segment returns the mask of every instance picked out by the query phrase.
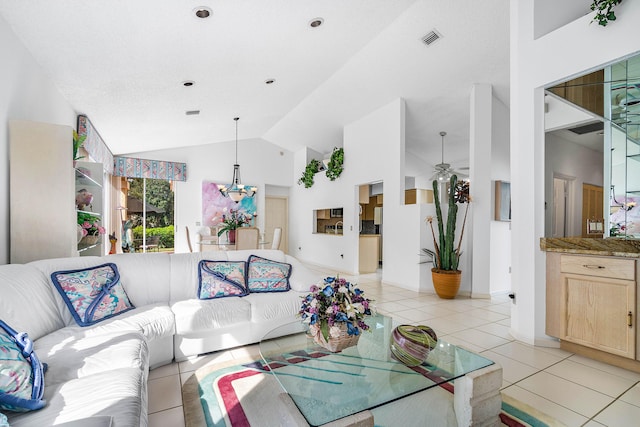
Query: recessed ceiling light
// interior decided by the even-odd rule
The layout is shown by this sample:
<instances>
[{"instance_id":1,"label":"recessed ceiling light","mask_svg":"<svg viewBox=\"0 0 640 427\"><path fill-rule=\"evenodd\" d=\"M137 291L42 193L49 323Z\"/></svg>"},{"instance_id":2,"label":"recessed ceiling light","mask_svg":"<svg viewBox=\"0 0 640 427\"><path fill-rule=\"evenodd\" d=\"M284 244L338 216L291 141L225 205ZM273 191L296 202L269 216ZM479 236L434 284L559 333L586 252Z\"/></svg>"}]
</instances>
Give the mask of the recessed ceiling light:
<instances>
[{"instance_id":1,"label":"recessed ceiling light","mask_svg":"<svg viewBox=\"0 0 640 427\"><path fill-rule=\"evenodd\" d=\"M319 17L313 19L309 22L309 26L313 28L316 28L322 25L324 21L324 19Z\"/></svg>"},{"instance_id":2,"label":"recessed ceiling light","mask_svg":"<svg viewBox=\"0 0 640 427\"><path fill-rule=\"evenodd\" d=\"M265 79L265 84L269 85L275 83L276 80L274 79L267 79L266 81Z\"/></svg>"},{"instance_id":3,"label":"recessed ceiling light","mask_svg":"<svg viewBox=\"0 0 640 427\"><path fill-rule=\"evenodd\" d=\"M186 115L198 115L200 114L200 110L188 110L190 111L186 111Z\"/></svg>"},{"instance_id":4,"label":"recessed ceiling light","mask_svg":"<svg viewBox=\"0 0 640 427\"><path fill-rule=\"evenodd\" d=\"M196 83L195 82L190 80L185 80L187 81L182 82L183 86L188 87L192 86Z\"/></svg>"},{"instance_id":5,"label":"recessed ceiling light","mask_svg":"<svg viewBox=\"0 0 640 427\"><path fill-rule=\"evenodd\" d=\"M199 7L197 7L194 11L195 16L198 18L204 19L210 17L212 13L212 11L210 8L203 6Z\"/></svg>"}]
</instances>

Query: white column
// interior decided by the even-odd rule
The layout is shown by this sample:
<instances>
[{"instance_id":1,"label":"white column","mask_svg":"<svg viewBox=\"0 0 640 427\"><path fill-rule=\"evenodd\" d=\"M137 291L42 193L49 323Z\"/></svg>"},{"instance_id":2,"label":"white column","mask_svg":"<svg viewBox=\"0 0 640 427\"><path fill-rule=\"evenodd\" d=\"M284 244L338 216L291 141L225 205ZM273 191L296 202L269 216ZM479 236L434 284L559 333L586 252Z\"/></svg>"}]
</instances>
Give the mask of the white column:
<instances>
[{"instance_id":1,"label":"white column","mask_svg":"<svg viewBox=\"0 0 640 427\"><path fill-rule=\"evenodd\" d=\"M486 167L491 164L492 154L491 148L492 142L492 87L488 84L474 84L471 89L470 106L470 193L472 197L472 203L468 219L472 226L472 273L471 296L488 298L490 294L490 249L491 229L490 224L492 212L492 196L491 167ZM463 212L462 205L459 213Z\"/></svg>"}]
</instances>

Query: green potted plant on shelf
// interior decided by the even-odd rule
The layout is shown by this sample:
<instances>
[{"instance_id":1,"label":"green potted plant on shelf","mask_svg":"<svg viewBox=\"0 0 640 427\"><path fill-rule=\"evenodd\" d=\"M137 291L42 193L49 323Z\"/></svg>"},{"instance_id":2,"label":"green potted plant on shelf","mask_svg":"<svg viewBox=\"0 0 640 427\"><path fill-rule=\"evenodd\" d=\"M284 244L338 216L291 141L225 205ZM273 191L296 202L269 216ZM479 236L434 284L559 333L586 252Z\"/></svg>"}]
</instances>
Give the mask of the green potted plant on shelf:
<instances>
[{"instance_id":1,"label":"green potted plant on shelf","mask_svg":"<svg viewBox=\"0 0 640 427\"><path fill-rule=\"evenodd\" d=\"M82 146L84 143L86 139L86 135L84 135L80 136L74 129L73 132L73 160L74 166L75 168L76 161L81 159L85 157L83 156L79 156L79 150Z\"/></svg>"},{"instance_id":2,"label":"green potted plant on shelf","mask_svg":"<svg viewBox=\"0 0 640 427\"><path fill-rule=\"evenodd\" d=\"M344 154L344 149L335 147L333 151L325 173L328 178L332 181L338 178L341 174L343 170Z\"/></svg>"},{"instance_id":3,"label":"green potted plant on shelf","mask_svg":"<svg viewBox=\"0 0 640 427\"><path fill-rule=\"evenodd\" d=\"M321 164L317 159L312 159L306 166L302 176L298 181L298 184L304 184L304 188L310 188L314 183L314 176L319 170Z\"/></svg>"},{"instance_id":4,"label":"green potted plant on shelf","mask_svg":"<svg viewBox=\"0 0 640 427\"><path fill-rule=\"evenodd\" d=\"M461 245L470 201L468 180L459 182L456 175L452 175L449 182L448 211L445 226L440 201L439 182L434 179L433 184L434 197L436 208L437 223L439 239L436 239L433 223L433 217L427 217L426 220L429 224L432 234L434 246L434 251L423 248L423 252L431 257L433 262L432 277L435 290L439 297L447 299L455 298L459 289L461 278L461 272L458 268L461 254ZM467 203L459 240L455 246L455 233L458 208L458 203Z\"/></svg>"},{"instance_id":5,"label":"green potted plant on shelf","mask_svg":"<svg viewBox=\"0 0 640 427\"><path fill-rule=\"evenodd\" d=\"M217 234L219 238L223 233L228 232L228 239L230 243L235 243L235 233L236 229L248 224L249 224L253 216L253 215L242 213L237 210L231 210L229 215L223 215L223 219L221 223Z\"/></svg>"},{"instance_id":6,"label":"green potted plant on shelf","mask_svg":"<svg viewBox=\"0 0 640 427\"><path fill-rule=\"evenodd\" d=\"M589 8L593 11L597 11L592 21L597 23L602 26L606 26L611 21L616 21L616 16L613 8L622 2L622 0L594 0Z\"/></svg>"}]
</instances>

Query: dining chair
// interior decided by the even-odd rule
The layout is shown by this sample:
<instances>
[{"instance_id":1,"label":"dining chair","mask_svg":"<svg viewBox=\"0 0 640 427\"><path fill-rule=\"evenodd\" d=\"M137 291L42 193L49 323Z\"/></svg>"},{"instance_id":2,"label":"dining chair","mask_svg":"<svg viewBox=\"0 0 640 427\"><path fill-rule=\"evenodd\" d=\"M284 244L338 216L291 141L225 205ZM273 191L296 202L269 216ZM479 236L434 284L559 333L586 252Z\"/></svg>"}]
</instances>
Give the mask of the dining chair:
<instances>
[{"instance_id":1,"label":"dining chair","mask_svg":"<svg viewBox=\"0 0 640 427\"><path fill-rule=\"evenodd\" d=\"M236 230L236 241L235 239L236 250L247 249L258 249L259 233L259 229L256 227L241 227Z\"/></svg>"},{"instance_id":2,"label":"dining chair","mask_svg":"<svg viewBox=\"0 0 640 427\"><path fill-rule=\"evenodd\" d=\"M271 249L279 249L282 233L282 228L277 226L274 230Z\"/></svg>"}]
</instances>

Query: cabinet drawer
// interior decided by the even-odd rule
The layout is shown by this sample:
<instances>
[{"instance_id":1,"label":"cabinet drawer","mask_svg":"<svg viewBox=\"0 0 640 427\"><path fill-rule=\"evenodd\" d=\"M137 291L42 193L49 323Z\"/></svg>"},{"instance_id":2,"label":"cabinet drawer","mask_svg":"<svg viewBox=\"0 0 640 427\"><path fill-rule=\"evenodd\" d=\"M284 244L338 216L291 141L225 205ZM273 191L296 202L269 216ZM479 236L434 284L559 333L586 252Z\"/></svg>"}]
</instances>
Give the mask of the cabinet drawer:
<instances>
[{"instance_id":1,"label":"cabinet drawer","mask_svg":"<svg viewBox=\"0 0 640 427\"><path fill-rule=\"evenodd\" d=\"M627 280L635 280L635 260L631 259L626 259L603 257L582 256L572 255L561 255L561 272L611 278L615 278Z\"/></svg>"}]
</instances>

